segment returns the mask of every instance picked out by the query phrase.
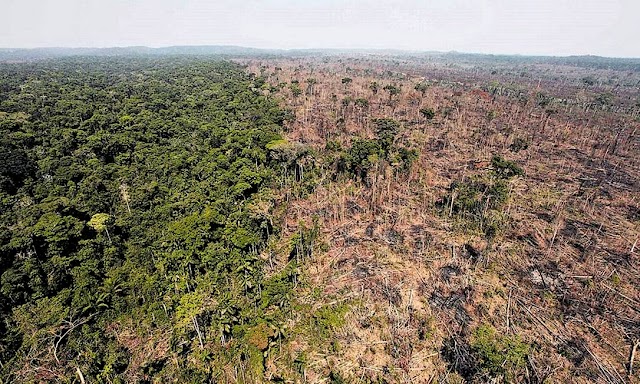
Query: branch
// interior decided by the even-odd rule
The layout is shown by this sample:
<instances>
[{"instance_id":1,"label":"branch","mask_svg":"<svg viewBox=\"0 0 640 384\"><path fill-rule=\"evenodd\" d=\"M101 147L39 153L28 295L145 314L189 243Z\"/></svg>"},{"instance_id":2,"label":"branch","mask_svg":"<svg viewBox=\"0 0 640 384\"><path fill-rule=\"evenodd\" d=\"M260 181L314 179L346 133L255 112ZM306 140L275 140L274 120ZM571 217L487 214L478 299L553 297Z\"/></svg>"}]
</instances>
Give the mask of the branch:
<instances>
[{"instance_id":1,"label":"branch","mask_svg":"<svg viewBox=\"0 0 640 384\"><path fill-rule=\"evenodd\" d=\"M88 322L95 314L92 314L85 319L80 321L76 323L70 322L71 326L67 331L62 334L54 345L54 349L53 353L55 358L58 363L60 363L60 361L57 355L57 350L60 343L64 338L66 336L72 331L79 326L84 324ZM84 380L81 381L84 382Z\"/></svg>"}]
</instances>

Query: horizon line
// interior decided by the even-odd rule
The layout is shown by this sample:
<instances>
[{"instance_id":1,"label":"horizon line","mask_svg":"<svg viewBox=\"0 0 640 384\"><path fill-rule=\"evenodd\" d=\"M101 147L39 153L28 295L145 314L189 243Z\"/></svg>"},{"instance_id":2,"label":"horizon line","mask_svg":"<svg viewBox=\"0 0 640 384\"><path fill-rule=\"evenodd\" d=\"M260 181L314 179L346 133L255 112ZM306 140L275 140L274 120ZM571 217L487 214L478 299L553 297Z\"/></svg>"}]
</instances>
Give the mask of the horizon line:
<instances>
[{"instance_id":1,"label":"horizon line","mask_svg":"<svg viewBox=\"0 0 640 384\"><path fill-rule=\"evenodd\" d=\"M0 47L0 51L23 51L46 50L64 49L75 50L98 50L121 49L140 49L159 50L173 48L236 48L260 51L292 52L301 51L330 51L353 52L385 52L431 54L459 54L491 56L508 56L552 58L591 57L597 58L618 59L640 59L640 56L606 56L588 53L576 54L563 54L559 55L547 54L507 53L500 53L478 52L451 50L447 51L416 49L380 47L375 48L353 47L349 48L337 47L297 48L262 48L249 46L229 44L200 44L188 45L165 45L159 46L137 45L90 46L48 46L26 47Z\"/></svg>"}]
</instances>

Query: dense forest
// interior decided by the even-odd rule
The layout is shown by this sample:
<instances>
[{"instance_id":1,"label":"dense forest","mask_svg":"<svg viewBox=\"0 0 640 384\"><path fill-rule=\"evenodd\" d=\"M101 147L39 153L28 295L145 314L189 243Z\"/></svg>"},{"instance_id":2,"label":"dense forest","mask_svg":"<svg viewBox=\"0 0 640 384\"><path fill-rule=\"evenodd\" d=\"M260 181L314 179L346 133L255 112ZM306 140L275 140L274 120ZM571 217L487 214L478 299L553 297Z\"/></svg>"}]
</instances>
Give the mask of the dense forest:
<instances>
[{"instance_id":1,"label":"dense forest","mask_svg":"<svg viewBox=\"0 0 640 384\"><path fill-rule=\"evenodd\" d=\"M283 141L280 134L285 115L271 98L261 95L262 80L246 75L236 64L202 59L96 59L78 58L28 64L3 64L0 68L0 183L1 187L0 258L0 357L2 382L114 382L151 380L155 376L181 382L205 382L219 376L224 364L260 366L269 343L277 340L297 272L295 254L285 268L267 277L263 275L261 254L278 231L278 222L271 215L276 184L301 183L302 176L286 172L289 165L267 148Z\"/></svg>"}]
</instances>

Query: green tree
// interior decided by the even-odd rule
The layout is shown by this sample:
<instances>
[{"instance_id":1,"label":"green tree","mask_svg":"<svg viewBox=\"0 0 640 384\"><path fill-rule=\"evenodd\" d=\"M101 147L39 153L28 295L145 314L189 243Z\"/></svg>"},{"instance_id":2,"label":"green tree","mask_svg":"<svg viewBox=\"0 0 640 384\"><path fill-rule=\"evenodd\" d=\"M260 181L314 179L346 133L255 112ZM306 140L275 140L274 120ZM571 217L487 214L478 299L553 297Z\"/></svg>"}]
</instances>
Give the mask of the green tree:
<instances>
[{"instance_id":1,"label":"green tree","mask_svg":"<svg viewBox=\"0 0 640 384\"><path fill-rule=\"evenodd\" d=\"M104 231L111 242L111 238L108 231L108 224L111 220L111 216L107 214L103 213L99 213L92 216L90 221L86 224L95 230L99 232Z\"/></svg>"},{"instance_id":2,"label":"green tree","mask_svg":"<svg viewBox=\"0 0 640 384\"><path fill-rule=\"evenodd\" d=\"M393 96L396 96L400 94L401 93L401 89L395 85L389 84L383 87L384 90L388 92L389 96L389 100L391 100Z\"/></svg>"},{"instance_id":3,"label":"green tree","mask_svg":"<svg viewBox=\"0 0 640 384\"><path fill-rule=\"evenodd\" d=\"M427 120L431 120L435 117L435 113L433 109L428 107L424 107L419 110L419 111L422 116Z\"/></svg>"},{"instance_id":4,"label":"green tree","mask_svg":"<svg viewBox=\"0 0 640 384\"><path fill-rule=\"evenodd\" d=\"M382 118L374 120L375 130L376 134L381 146L382 150L386 153L390 151L393 145L395 138L399 131L400 125L396 120L389 118Z\"/></svg>"},{"instance_id":5,"label":"green tree","mask_svg":"<svg viewBox=\"0 0 640 384\"><path fill-rule=\"evenodd\" d=\"M378 93L379 88L380 88L378 83L374 81L369 84L369 88L373 93L374 95Z\"/></svg>"}]
</instances>

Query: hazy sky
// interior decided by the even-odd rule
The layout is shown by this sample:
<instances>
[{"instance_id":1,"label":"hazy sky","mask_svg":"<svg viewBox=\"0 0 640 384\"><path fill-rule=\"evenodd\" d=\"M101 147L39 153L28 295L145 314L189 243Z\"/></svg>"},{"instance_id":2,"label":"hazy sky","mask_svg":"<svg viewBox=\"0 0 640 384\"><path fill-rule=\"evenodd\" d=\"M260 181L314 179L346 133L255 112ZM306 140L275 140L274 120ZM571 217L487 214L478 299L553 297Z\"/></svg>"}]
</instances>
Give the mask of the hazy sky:
<instances>
[{"instance_id":1,"label":"hazy sky","mask_svg":"<svg viewBox=\"0 0 640 384\"><path fill-rule=\"evenodd\" d=\"M630 57L640 57L640 0L379 0L375 1L355 0L340 1L334 0L102 0L0 0L0 47L98 47L143 45L155 47L173 45L238 45L262 48L390 48L420 50L561 55L578 54Z\"/></svg>"}]
</instances>

